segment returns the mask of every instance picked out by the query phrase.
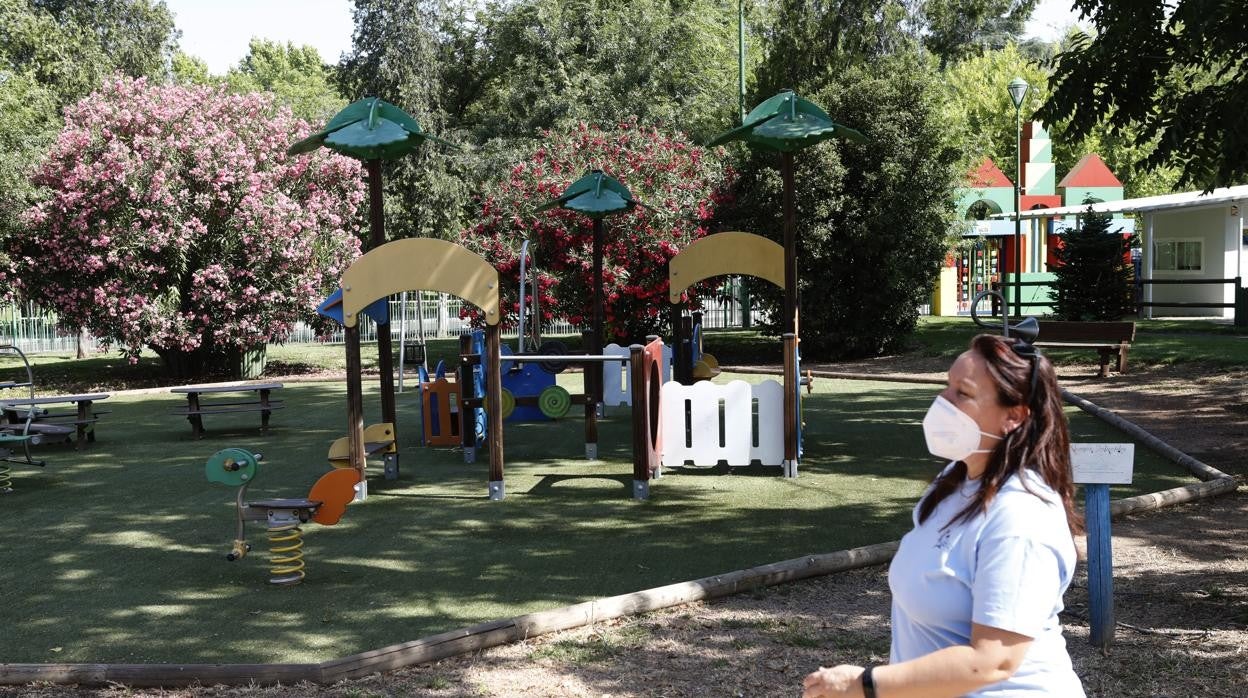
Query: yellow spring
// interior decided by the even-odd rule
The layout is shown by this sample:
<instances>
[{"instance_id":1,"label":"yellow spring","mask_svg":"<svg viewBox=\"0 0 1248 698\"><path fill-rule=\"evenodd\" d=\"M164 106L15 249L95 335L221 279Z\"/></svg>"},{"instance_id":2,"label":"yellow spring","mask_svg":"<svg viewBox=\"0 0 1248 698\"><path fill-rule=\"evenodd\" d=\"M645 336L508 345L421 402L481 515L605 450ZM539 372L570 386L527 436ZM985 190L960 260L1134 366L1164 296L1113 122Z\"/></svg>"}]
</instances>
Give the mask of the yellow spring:
<instances>
[{"instance_id":1,"label":"yellow spring","mask_svg":"<svg viewBox=\"0 0 1248 698\"><path fill-rule=\"evenodd\" d=\"M0 461L0 493L11 492L12 490L10 473L12 468L2 461Z\"/></svg>"},{"instance_id":2,"label":"yellow spring","mask_svg":"<svg viewBox=\"0 0 1248 698\"><path fill-rule=\"evenodd\" d=\"M302 547L302 531L297 521L292 523L272 525L266 530L270 546L270 584L289 585L300 583L305 577Z\"/></svg>"}]
</instances>

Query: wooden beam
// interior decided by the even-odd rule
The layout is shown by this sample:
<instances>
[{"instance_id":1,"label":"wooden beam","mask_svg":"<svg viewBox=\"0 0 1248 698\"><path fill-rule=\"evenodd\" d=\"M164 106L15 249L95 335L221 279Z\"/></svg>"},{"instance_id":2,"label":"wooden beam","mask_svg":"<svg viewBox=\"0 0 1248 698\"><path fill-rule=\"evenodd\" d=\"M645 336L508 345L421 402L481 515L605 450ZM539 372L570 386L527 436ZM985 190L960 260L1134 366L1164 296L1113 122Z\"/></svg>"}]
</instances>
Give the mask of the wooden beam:
<instances>
[{"instance_id":1,"label":"wooden beam","mask_svg":"<svg viewBox=\"0 0 1248 698\"><path fill-rule=\"evenodd\" d=\"M813 555L738 571L524 615L366 652L323 664L322 682L330 683L433 661L535 636L582 626L627 615L652 611L681 604L724 596L806 578L884 563L891 559L897 548L896 541L818 555Z\"/></svg>"}]
</instances>

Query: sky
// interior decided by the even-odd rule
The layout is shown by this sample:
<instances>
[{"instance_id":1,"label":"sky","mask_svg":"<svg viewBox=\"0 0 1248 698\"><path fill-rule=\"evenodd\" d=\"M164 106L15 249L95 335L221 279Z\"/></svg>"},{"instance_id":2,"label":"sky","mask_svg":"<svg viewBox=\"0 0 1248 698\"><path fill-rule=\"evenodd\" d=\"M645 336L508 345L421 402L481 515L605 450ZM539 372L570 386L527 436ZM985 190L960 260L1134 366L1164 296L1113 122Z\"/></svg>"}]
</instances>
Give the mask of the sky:
<instances>
[{"instance_id":1,"label":"sky","mask_svg":"<svg viewBox=\"0 0 1248 698\"><path fill-rule=\"evenodd\" d=\"M164 0L174 14L177 27L182 31L180 45L183 51L205 60L212 74L224 74L247 54L249 41L253 37L315 46L326 63L336 63L340 55L350 49L353 26L351 0ZM1056 40L1077 17L1070 8L1074 0L1040 0L1026 31L1027 36Z\"/></svg>"}]
</instances>

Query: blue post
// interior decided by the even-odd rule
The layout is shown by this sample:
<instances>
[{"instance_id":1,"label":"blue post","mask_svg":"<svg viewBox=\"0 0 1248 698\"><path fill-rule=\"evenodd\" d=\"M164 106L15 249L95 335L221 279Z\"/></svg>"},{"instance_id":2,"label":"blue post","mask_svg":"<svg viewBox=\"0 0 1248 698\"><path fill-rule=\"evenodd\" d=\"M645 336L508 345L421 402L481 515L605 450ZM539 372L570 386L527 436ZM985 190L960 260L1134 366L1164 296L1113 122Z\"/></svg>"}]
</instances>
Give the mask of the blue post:
<instances>
[{"instance_id":1,"label":"blue post","mask_svg":"<svg viewBox=\"0 0 1248 698\"><path fill-rule=\"evenodd\" d=\"M1112 544L1110 526L1110 507L1109 484L1086 484L1085 489L1085 511L1087 534L1087 554L1090 637L1091 644L1105 650L1113 643L1115 626L1112 594Z\"/></svg>"}]
</instances>

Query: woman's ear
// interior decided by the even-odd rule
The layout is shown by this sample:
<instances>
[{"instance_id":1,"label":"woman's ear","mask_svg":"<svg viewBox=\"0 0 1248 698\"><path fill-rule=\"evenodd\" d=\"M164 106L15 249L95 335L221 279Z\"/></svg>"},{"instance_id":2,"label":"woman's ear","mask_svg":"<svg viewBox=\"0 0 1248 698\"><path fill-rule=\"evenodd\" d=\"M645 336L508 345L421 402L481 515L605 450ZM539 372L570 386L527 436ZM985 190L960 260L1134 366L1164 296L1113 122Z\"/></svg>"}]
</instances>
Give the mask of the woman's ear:
<instances>
[{"instance_id":1,"label":"woman's ear","mask_svg":"<svg viewBox=\"0 0 1248 698\"><path fill-rule=\"evenodd\" d=\"M1013 431L1026 421L1030 414L1030 409L1027 405L1021 404L1007 409L1003 426L1005 434Z\"/></svg>"}]
</instances>

